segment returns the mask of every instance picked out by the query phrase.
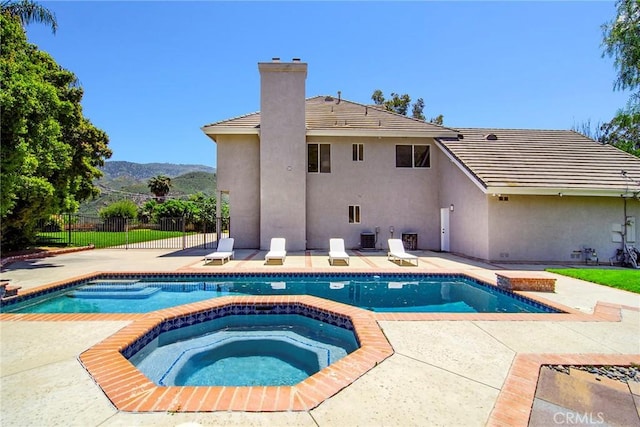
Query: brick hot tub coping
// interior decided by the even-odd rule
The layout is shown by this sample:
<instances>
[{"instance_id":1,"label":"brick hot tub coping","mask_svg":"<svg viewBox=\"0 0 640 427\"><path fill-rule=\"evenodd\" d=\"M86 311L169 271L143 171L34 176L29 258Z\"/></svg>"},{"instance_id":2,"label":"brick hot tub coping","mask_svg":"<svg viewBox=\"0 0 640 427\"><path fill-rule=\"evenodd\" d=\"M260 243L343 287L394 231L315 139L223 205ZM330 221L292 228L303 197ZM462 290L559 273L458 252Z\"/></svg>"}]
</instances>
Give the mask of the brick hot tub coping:
<instances>
[{"instance_id":1,"label":"brick hot tub coping","mask_svg":"<svg viewBox=\"0 0 640 427\"><path fill-rule=\"evenodd\" d=\"M553 277L545 272L517 271L503 271L505 272L496 273L497 279L497 285L499 288L511 291L523 291L546 292L555 292L555 288L556 278Z\"/></svg>"},{"instance_id":2,"label":"brick hot tub coping","mask_svg":"<svg viewBox=\"0 0 640 427\"><path fill-rule=\"evenodd\" d=\"M315 407L347 386L393 354L393 350L371 313L355 307L310 296L296 295L292 296L258 296L224 297L180 306L150 313L94 346L80 355L81 362L114 405L121 411L134 412L203 412L226 411L266 412L279 411L306 411ZM169 330L186 323L187 319L204 321L210 317L239 314L251 312L266 306L287 307L296 313L352 329L361 347L294 386L252 386L248 387L222 386L158 386L139 371L126 357L163 330Z\"/></svg>"}]
</instances>

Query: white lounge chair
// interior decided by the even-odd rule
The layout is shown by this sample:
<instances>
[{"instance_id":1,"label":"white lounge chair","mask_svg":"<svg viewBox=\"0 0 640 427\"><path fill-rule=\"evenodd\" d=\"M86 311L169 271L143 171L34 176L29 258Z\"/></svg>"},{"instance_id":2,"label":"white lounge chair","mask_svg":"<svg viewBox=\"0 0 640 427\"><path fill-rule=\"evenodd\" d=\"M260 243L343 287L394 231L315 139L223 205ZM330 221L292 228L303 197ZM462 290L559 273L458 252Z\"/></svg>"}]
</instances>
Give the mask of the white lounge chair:
<instances>
[{"instance_id":1,"label":"white lounge chair","mask_svg":"<svg viewBox=\"0 0 640 427\"><path fill-rule=\"evenodd\" d=\"M418 257L412 254L405 252L403 243L401 239L388 239L388 244L389 248L388 255L388 260L395 261L399 261L401 265L405 260L411 264L415 261L415 265L418 266Z\"/></svg>"},{"instance_id":2,"label":"white lounge chair","mask_svg":"<svg viewBox=\"0 0 640 427\"><path fill-rule=\"evenodd\" d=\"M286 256L286 238L272 238L271 240L269 252L265 255L265 260L267 263L271 260L279 260L284 263Z\"/></svg>"},{"instance_id":3,"label":"white lounge chair","mask_svg":"<svg viewBox=\"0 0 640 427\"><path fill-rule=\"evenodd\" d=\"M329 257L329 261L330 265L334 265L335 260L341 260L345 261L348 266L349 264L349 255L345 252L344 241L342 238L331 238L330 240Z\"/></svg>"},{"instance_id":4,"label":"white lounge chair","mask_svg":"<svg viewBox=\"0 0 640 427\"><path fill-rule=\"evenodd\" d=\"M216 251L207 255L204 257L205 263L210 262L217 260L221 261L221 264L224 264L226 259L228 261L234 257L233 244L234 246L234 238L221 238L218 243Z\"/></svg>"}]
</instances>

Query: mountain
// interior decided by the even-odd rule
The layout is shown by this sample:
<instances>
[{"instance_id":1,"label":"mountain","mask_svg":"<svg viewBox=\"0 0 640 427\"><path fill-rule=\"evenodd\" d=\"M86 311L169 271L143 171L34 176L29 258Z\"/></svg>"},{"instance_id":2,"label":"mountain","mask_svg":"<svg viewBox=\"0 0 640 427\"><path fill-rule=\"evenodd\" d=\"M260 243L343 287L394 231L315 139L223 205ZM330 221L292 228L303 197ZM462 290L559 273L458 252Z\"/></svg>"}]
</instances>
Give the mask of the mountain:
<instances>
[{"instance_id":1,"label":"mountain","mask_svg":"<svg viewBox=\"0 0 640 427\"><path fill-rule=\"evenodd\" d=\"M145 180L158 175L164 175L172 178L192 172L206 172L214 174L217 170L212 167L202 165L184 164L160 163L151 163L143 164L124 161L107 161L102 169L104 175L102 180L106 181L110 181L114 179L123 177L138 180Z\"/></svg>"},{"instance_id":2,"label":"mountain","mask_svg":"<svg viewBox=\"0 0 640 427\"><path fill-rule=\"evenodd\" d=\"M216 196L216 169L208 166L200 165L191 165L164 163L154 163L144 164L122 161L108 161L102 169L104 176L93 183L101 190L100 196L93 200L83 202L78 210L81 215L97 216L100 209L116 201L129 198L139 205L153 197L148 188L148 180L152 177L163 175L170 177L172 186L168 198L181 198L186 199L191 194L202 193L210 197Z\"/></svg>"}]
</instances>

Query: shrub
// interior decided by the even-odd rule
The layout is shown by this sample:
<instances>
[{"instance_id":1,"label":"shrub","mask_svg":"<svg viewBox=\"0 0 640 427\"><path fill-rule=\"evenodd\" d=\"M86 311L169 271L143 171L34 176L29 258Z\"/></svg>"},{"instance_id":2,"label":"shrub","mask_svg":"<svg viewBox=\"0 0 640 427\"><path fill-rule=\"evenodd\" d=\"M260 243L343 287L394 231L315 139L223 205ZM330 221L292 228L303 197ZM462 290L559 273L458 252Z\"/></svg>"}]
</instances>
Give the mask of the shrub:
<instances>
[{"instance_id":1,"label":"shrub","mask_svg":"<svg viewBox=\"0 0 640 427\"><path fill-rule=\"evenodd\" d=\"M64 218L60 215L52 215L42 223L41 227L41 231L46 232L59 232L65 230L65 223Z\"/></svg>"},{"instance_id":2,"label":"shrub","mask_svg":"<svg viewBox=\"0 0 640 427\"><path fill-rule=\"evenodd\" d=\"M134 202L130 200L122 200L113 203L100 210L99 215L104 220L115 218L128 219L135 219L137 215L138 208Z\"/></svg>"}]
</instances>

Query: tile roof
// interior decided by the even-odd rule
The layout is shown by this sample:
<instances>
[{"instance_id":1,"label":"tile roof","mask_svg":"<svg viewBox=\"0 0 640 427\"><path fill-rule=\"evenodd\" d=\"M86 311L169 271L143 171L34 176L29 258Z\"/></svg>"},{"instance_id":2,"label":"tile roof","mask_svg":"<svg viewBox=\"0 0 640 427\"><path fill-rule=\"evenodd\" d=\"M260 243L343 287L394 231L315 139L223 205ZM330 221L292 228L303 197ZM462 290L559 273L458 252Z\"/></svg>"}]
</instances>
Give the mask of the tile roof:
<instances>
[{"instance_id":1,"label":"tile roof","mask_svg":"<svg viewBox=\"0 0 640 427\"><path fill-rule=\"evenodd\" d=\"M452 129L390 112L383 109L329 96L316 96L305 100L307 136L366 136L431 137L438 138L440 145L448 156L458 164L484 192L499 194L531 194L602 195L612 196L640 191L640 159L611 146L598 143L574 131L564 130L501 129L487 128L464 128ZM260 112L249 114L205 125L201 128L212 140L223 134L259 134L260 122ZM489 134L497 135L495 140L486 140ZM462 133L462 140L456 137Z\"/></svg>"},{"instance_id":2,"label":"tile roof","mask_svg":"<svg viewBox=\"0 0 640 427\"><path fill-rule=\"evenodd\" d=\"M387 111L383 109L329 96L316 96L305 100L307 135L328 135L395 136L454 137L458 131L441 126ZM217 134L239 133L243 130L252 133L257 133L260 125L260 112L250 114L206 125L202 128L204 132L214 138Z\"/></svg>"},{"instance_id":3,"label":"tile roof","mask_svg":"<svg viewBox=\"0 0 640 427\"><path fill-rule=\"evenodd\" d=\"M640 191L640 159L613 147L596 142L574 131L564 130L542 130L471 128L458 128L464 139L439 140L445 151L488 193L513 194L557 194L561 192L568 195L619 195L623 193ZM495 140L486 139L491 134L497 136ZM626 170L626 176L621 172Z\"/></svg>"}]
</instances>

